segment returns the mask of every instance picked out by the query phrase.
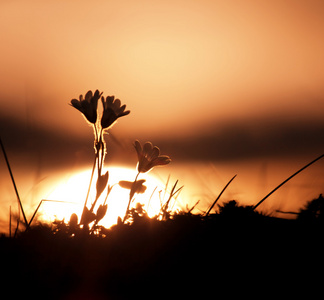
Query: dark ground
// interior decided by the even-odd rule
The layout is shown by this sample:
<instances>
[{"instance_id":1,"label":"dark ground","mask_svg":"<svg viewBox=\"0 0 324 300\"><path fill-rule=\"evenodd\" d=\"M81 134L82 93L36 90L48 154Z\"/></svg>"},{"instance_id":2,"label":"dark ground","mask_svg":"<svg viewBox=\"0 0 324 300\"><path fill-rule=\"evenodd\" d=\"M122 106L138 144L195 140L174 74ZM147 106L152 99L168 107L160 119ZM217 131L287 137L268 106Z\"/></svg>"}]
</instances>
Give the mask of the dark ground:
<instances>
[{"instance_id":1,"label":"dark ground","mask_svg":"<svg viewBox=\"0 0 324 300\"><path fill-rule=\"evenodd\" d=\"M157 298L180 299L227 298L248 296L250 298L276 297L291 298L295 296L306 295L308 299L323 294L323 223L320 218L303 220L292 220L278 219L260 215L247 208L235 206L222 208L220 213L204 217L183 213L165 221L138 218L132 225L118 225L104 232L107 237L85 236L80 233L72 238L68 234L61 232L54 233L48 226L37 226L15 238L1 237L0 242L1 266L2 276L1 285L3 294L15 299L83 299L104 299Z\"/></svg>"}]
</instances>

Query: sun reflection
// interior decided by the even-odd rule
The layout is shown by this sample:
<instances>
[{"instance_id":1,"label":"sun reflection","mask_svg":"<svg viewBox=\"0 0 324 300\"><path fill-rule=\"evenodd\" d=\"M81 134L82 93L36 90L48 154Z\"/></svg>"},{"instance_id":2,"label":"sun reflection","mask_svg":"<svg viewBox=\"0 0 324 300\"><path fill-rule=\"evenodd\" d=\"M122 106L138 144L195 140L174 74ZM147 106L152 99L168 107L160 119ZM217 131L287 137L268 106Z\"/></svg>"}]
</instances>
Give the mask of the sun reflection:
<instances>
[{"instance_id":1,"label":"sun reflection","mask_svg":"<svg viewBox=\"0 0 324 300\"><path fill-rule=\"evenodd\" d=\"M63 219L68 222L72 213L76 213L80 219L87 191L91 173L91 170L82 170L73 175L67 180L62 181L58 183L56 188L48 195L47 200L64 201L60 202L49 201L43 202L39 212L41 221L52 222L56 219L61 220ZM107 201L108 206L107 215L98 223L108 228L117 223L118 217L124 217L129 198L129 190L120 187L117 183L121 180L133 181L137 173L136 170L123 167L111 167L109 170L109 179L108 184L113 187ZM168 192L173 187L168 187L165 193L165 184L150 174L141 174L141 178L146 180L145 184L148 188L144 194L136 194L134 201L132 203L133 207L138 202L144 205L144 209L150 218L158 214L161 208L161 204L165 203L169 196ZM93 184L90 195L88 204L94 202L95 192L95 184ZM98 201L97 206L103 202L106 195L106 190ZM174 210L178 208L173 198L171 206Z\"/></svg>"}]
</instances>

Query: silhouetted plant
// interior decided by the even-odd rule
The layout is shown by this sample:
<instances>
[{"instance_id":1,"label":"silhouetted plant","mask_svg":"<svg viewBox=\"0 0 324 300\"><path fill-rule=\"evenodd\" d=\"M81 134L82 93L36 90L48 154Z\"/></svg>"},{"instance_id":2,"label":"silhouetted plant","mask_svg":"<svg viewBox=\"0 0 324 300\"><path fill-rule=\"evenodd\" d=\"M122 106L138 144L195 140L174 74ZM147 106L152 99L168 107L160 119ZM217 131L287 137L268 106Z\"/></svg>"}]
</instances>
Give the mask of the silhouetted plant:
<instances>
[{"instance_id":1,"label":"silhouetted plant","mask_svg":"<svg viewBox=\"0 0 324 300\"><path fill-rule=\"evenodd\" d=\"M118 119L129 114L130 110L126 110L126 105L122 105L120 100L112 96L104 97L97 89L96 92L88 91L83 98L81 94L78 99L72 99L70 104L82 113L85 118L94 129L94 145L95 155L88 190L84 204L80 222L85 230L89 230L89 224L93 222L92 231L97 228L98 223L106 214L108 207L106 203L109 194L112 188L108 183L109 179L109 172L102 172L106 151L106 144L104 140L104 131L109 130ZM138 157L137 174L133 182L121 180L118 184L122 187L130 190L128 203L123 221L124 224L131 215L130 206L136 194L144 193L146 189L145 183L145 179L138 180L139 174L148 172L156 166L160 166L168 164L171 160L169 156L164 155L160 155L160 150L157 146L153 146L151 142L146 142L143 147L137 139L134 145ZM96 195L94 200L89 209L87 204L94 174L96 168L98 172L96 186ZM99 205L96 214L94 211L99 198L107 187L107 193L104 202ZM100 96L103 108L101 119L98 119L98 111L97 107ZM163 215L166 215L170 198L167 202L163 211ZM133 215L138 213L138 207L132 210ZM75 228L75 218L72 223Z\"/></svg>"},{"instance_id":2,"label":"silhouetted plant","mask_svg":"<svg viewBox=\"0 0 324 300\"><path fill-rule=\"evenodd\" d=\"M176 189L178 183L178 179L173 186L170 193L168 198L165 203L161 205L160 215L162 220L167 220L169 219L171 215L170 202L172 198L175 198L175 200L184 186L179 187L181 188ZM167 189L167 186L166 187Z\"/></svg>"},{"instance_id":3,"label":"silhouetted plant","mask_svg":"<svg viewBox=\"0 0 324 300\"><path fill-rule=\"evenodd\" d=\"M90 223L94 222L95 227L98 223L106 214L108 206L106 205L107 198L112 188L108 183L109 177L109 172L102 172L106 151L106 144L104 138L104 131L110 129L117 120L119 118L128 115L131 111L125 110L127 105L121 105L121 101L112 96L103 97L101 93L97 89L94 94L91 90L86 93L84 99L81 94L78 99L72 99L70 105L80 111L89 123L92 124L94 131L94 144L95 156L87 194L83 208L80 224L84 226L87 229ZM87 204L94 174L96 167L98 172L96 186L96 194L94 202L91 205L90 209L88 209ZM99 198L108 185L107 194L104 203L100 204L96 213L93 212ZM98 111L98 100L101 98L103 110L100 122L97 117Z\"/></svg>"},{"instance_id":4,"label":"silhouetted plant","mask_svg":"<svg viewBox=\"0 0 324 300\"><path fill-rule=\"evenodd\" d=\"M311 224L317 224L315 223L321 224L322 227L324 224L324 198L322 194L320 194L319 197L307 203L307 204L304 209L301 209L298 215L297 219L306 223Z\"/></svg>"},{"instance_id":5,"label":"silhouetted plant","mask_svg":"<svg viewBox=\"0 0 324 300\"><path fill-rule=\"evenodd\" d=\"M123 221L124 224L129 217L130 209L130 205L133 200L136 193L141 193L145 192L146 188L147 187L142 184L146 181L142 179L141 180L137 180L140 173L145 173L150 171L153 167L169 164L171 161L170 157L166 155L160 155L160 150L157 146L153 146L151 142L146 142L142 148L140 143L137 139L134 144L135 149L137 153L138 158L137 171L138 172L133 182L122 181L118 182L121 187L130 189L129 201L127 207L125 215Z\"/></svg>"},{"instance_id":6,"label":"silhouetted plant","mask_svg":"<svg viewBox=\"0 0 324 300\"><path fill-rule=\"evenodd\" d=\"M146 222L149 218L146 211L144 209L144 204L138 203L136 203L135 207L129 210L129 217L133 222L135 224L142 223Z\"/></svg>"},{"instance_id":7,"label":"silhouetted plant","mask_svg":"<svg viewBox=\"0 0 324 300\"><path fill-rule=\"evenodd\" d=\"M227 202L226 202L221 205L218 205L219 211L219 215L221 215L232 220L234 217L237 221L243 218L249 218L253 216L259 215L258 213L253 210L253 206L243 206L238 204L236 200L232 200Z\"/></svg>"},{"instance_id":8,"label":"silhouetted plant","mask_svg":"<svg viewBox=\"0 0 324 300\"><path fill-rule=\"evenodd\" d=\"M152 168L156 166L165 165L171 162L171 160L169 156L164 155L160 155L160 150L157 146L153 146L151 142L146 142L143 147L141 146L140 142L136 139L134 146L136 150L138 157L138 163L137 167L138 173L145 173L152 169Z\"/></svg>"}]
</instances>

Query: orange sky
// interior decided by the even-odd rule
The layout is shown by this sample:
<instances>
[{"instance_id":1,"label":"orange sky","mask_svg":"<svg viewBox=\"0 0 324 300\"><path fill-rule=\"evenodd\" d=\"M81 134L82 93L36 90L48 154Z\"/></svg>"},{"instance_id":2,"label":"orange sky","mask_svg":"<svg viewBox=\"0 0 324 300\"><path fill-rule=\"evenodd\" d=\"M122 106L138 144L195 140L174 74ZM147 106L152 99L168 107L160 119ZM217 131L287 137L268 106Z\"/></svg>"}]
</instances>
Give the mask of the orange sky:
<instances>
[{"instance_id":1,"label":"orange sky","mask_svg":"<svg viewBox=\"0 0 324 300\"><path fill-rule=\"evenodd\" d=\"M13 1L1 0L0 6L0 134L8 151L18 184L24 196L45 178L50 179L53 169L72 170L92 162L92 131L77 111L68 106L69 101L88 91L98 89L106 95L114 95L124 102L132 114L121 119L111 131L120 144L108 143L109 163L124 159L133 167L136 163L136 155L130 145L135 139L150 140L161 148L163 154L171 155L173 161L163 174L169 172L187 187L188 200L194 194L203 197L206 192L210 203L231 176L238 174L231 194L225 195L226 199L248 199L253 202L302 166L324 152L324 2L320 0L229 1L145 0L130 1L82 0ZM302 201L310 200L323 191L323 163L304 175L296 185L292 199L298 194ZM4 198L14 199L12 188L2 157L0 163L1 175L8 180L2 184ZM272 182L252 196L258 171L263 165L267 165L260 180L268 176ZM221 182L211 175L210 164L222 175ZM282 161L274 159L282 155L286 157ZM189 169L182 168L183 160ZM27 186L30 180L34 182L32 187ZM278 195L287 201L286 194ZM299 203L296 207L286 209L300 209ZM301 193L301 186L308 187ZM205 182L208 176L213 178Z\"/></svg>"},{"instance_id":2,"label":"orange sky","mask_svg":"<svg viewBox=\"0 0 324 300\"><path fill-rule=\"evenodd\" d=\"M215 126L263 118L321 119L324 109L324 5L323 1L153 1L85 1L0 1L0 66L0 107L1 115L17 118L58 131L82 134L83 119L66 105L69 100L90 89L101 89L108 95L113 94L120 98L133 113L119 123L117 131L129 135L188 135L205 129L204 124Z\"/></svg>"}]
</instances>

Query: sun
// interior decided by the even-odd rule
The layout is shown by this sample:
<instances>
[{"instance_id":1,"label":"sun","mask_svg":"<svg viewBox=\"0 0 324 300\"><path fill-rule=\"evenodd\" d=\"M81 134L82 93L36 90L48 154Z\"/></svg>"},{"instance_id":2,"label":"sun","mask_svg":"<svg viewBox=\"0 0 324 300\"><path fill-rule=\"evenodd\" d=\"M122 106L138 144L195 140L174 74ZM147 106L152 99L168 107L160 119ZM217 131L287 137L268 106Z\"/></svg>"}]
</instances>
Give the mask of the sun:
<instances>
[{"instance_id":1,"label":"sun","mask_svg":"<svg viewBox=\"0 0 324 300\"><path fill-rule=\"evenodd\" d=\"M47 222L53 222L55 219L69 221L71 214L76 213L80 219L88 188L91 174L91 170L81 170L68 178L58 182L55 188L46 198L52 201L44 201L40 210L40 219ZM121 167L110 167L108 184L113 187L107 200L108 208L106 216L98 223L108 228L117 223L118 217L124 217L129 199L129 190L120 187L117 183L121 180L134 181L137 171L129 168ZM149 217L153 217L159 213L162 204L166 201L169 196L165 184L152 175L146 173L140 175L138 179L145 179L146 191L142 194L136 194L134 201L132 203L133 207L137 202L142 204ZM88 208L94 200L96 191L94 178L88 202ZM103 202L107 192L105 190L97 203L96 210L99 204ZM173 209L177 208L174 198L172 202Z\"/></svg>"}]
</instances>

